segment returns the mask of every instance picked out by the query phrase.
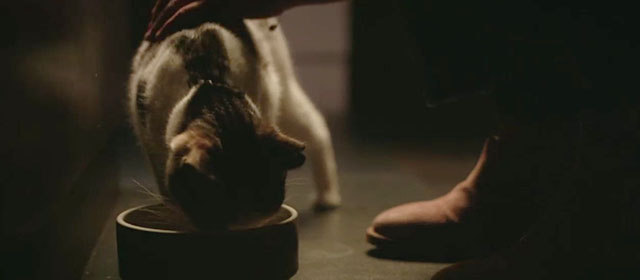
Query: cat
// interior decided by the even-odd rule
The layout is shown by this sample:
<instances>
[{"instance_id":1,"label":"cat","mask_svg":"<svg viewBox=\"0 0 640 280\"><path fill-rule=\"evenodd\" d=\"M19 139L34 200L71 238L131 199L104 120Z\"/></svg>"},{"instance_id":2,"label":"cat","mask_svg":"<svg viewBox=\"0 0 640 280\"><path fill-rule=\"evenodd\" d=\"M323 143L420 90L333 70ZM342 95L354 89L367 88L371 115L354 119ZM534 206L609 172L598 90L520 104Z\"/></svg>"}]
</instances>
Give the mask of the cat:
<instances>
[{"instance_id":1,"label":"cat","mask_svg":"<svg viewBox=\"0 0 640 280\"><path fill-rule=\"evenodd\" d=\"M323 117L308 98L296 78L285 37L276 18L263 19L240 19L205 23L196 28L179 31L159 42L143 41L134 57L129 85L129 110L134 129L152 166L161 194L166 198L166 202L177 206L197 228L204 229L226 227L249 220L256 221L264 219L277 211L284 200L284 188L287 171L302 165L306 158L302 153L304 148L311 164L317 192L314 206L324 209L338 207L341 201L334 153L329 130Z\"/></svg>"}]
</instances>

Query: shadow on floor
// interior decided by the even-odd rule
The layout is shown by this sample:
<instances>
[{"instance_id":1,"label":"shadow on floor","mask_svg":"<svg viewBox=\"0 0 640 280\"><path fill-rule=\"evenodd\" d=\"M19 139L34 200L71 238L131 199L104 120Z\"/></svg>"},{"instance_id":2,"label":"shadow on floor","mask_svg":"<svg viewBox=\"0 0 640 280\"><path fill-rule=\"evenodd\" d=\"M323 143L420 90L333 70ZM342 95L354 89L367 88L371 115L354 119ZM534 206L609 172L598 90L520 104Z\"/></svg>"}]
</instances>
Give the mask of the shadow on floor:
<instances>
[{"instance_id":1,"label":"shadow on floor","mask_svg":"<svg viewBox=\"0 0 640 280\"><path fill-rule=\"evenodd\" d=\"M374 248L369 250L366 254L371 257L378 259L395 260L395 261L412 262L436 263L440 263L444 264L451 263L457 261L456 259L450 257L442 256L435 256L427 254L423 252L413 252L405 250L397 249L386 249Z\"/></svg>"}]
</instances>

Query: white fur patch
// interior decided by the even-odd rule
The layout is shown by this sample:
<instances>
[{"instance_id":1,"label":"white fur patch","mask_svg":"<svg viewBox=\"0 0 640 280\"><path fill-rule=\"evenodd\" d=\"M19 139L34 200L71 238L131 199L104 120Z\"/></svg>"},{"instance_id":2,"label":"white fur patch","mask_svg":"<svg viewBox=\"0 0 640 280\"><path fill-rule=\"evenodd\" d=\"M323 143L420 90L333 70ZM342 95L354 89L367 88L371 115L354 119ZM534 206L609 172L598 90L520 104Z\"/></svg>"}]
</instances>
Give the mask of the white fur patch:
<instances>
[{"instance_id":1,"label":"white fur patch","mask_svg":"<svg viewBox=\"0 0 640 280\"><path fill-rule=\"evenodd\" d=\"M190 99L194 96L198 88L195 87L190 90L189 94L180 100L175 106L171 112L168 119L167 124L165 136L164 138L166 143L169 145L174 137L180 133L181 133L180 128L183 126L185 114L185 111Z\"/></svg>"}]
</instances>

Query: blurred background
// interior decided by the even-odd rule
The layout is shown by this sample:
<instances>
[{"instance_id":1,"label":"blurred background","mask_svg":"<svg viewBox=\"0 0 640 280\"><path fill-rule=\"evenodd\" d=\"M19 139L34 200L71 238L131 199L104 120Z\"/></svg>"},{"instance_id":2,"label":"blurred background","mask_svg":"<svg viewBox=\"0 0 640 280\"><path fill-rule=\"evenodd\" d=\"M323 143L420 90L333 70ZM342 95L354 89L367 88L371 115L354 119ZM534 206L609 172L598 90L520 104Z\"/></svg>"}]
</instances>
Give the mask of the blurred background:
<instances>
[{"instance_id":1,"label":"blurred background","mask_svg":"<svg viewBox=\"0 0 640 280\"><path fill-rule=\"evenodd\" d=\"M0 2L0 24L2 28L2 82L4 89L1 98L0 182L2 186L3 279L118 279L114 226L114 216L125 208L155 201L150 194L155 188L151 173L131 133L125 112L126 88L130 60L142 36L153 0L69 0L51 1L23 0ZM344 3L296 8L281 16L282 25L289 40L299 78L311 98L326 117L333 132L345 205L332 212L320 214L312 212L313 187L307 166L291 173L286 202L300 210L300 271L294 279L426 279L443 265L378 259L366 254L371 247L364 241L364 231L377 213L398 203L433 198L445 192L466 175L480 150L483 138L493 130L495 122L491 101L481 95L431 109L425 99L424 67L401 10L380 1L362 1L352 4Z\"/></svg>"}]
</instances>

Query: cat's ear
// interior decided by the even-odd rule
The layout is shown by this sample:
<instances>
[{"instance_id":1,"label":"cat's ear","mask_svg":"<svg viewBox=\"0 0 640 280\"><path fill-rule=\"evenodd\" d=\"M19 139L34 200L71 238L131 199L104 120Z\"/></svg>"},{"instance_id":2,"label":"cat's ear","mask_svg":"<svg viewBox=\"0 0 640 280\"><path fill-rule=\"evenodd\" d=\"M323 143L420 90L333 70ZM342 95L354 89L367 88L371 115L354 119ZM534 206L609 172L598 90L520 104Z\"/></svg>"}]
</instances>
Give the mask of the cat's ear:
<instances>
[{"instance_id":1,"label":"cat's ear","mask_svg":"<svg viewBox=\"0 0 640 280\"><path fill-rule=\"evenodd\" d=\"M299 167L304 163L306 158L302 153L305 148L304 143L279 132L273 132L268 135L265 140L266 147L270 157L287 169L291 169Z\"/></svg>"}]
</instances>

